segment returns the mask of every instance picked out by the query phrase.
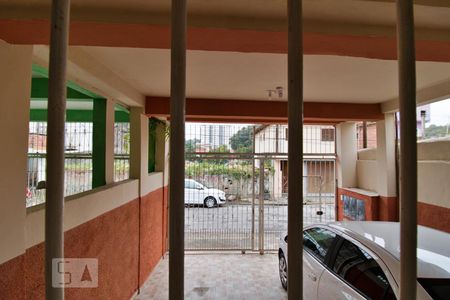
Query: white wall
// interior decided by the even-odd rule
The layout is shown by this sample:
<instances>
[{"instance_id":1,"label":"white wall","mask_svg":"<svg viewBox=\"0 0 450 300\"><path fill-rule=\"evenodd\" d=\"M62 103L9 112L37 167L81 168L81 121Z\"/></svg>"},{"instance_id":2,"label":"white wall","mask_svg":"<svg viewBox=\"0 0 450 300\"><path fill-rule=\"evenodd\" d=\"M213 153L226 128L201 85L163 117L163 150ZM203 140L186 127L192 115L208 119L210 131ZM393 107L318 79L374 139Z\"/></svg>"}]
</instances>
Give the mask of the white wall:
<instances>
[{"instance_id":1,"label":"white wall","mask_svg":"<svg viewBox=\"0 0 450 300\"><path fill-rule=\"evenodd\" d=\"M127 180L98 188L72 196L66 197L64 211L64 230L66 231L91 220L107 212L138 198L138 180ZM25 241L25 247L29 248L44 241L45 223L45 204L27 208L26 220Z\"/></svg>"},{"instance_id":2,"label":"white wall","mask_svg":"<svg viewBox=\"0 0 450 300\"><path fill-rule=\"evenodd\" d=\"M27 248L44 241L44 227L45 205L39 205L27 209L25 200L26 196L26 181L30 98L33 58L33 46L17 46L9 44L0 40L0 64L2 68L0 75L0 134L2 141L0 149L0 264L23 254ZM108 123L111 127L107 129L107 180L110 184L79 194L65 198L64 223L64 229L68 230L87 222L103 214L138 198L141 192L149 193L166 185L168 181L167 176L168 147L164 147L161 151L159 167L162 171L148 174L148 120L142 113L142 107L131 108L135 115L132 119L134 126L138 126L135 131L134 156L132 160L136 178L117 183L111 183L113 170L113 132L114 100L108 98Z\"/></svg>"},{"instance_id":3,"label":"white wall","mask_svg":"<svg viewBox=\"0 0 450 300\"><path fill-rule=\"evenodd\" d=\"M418 201L443 207L450 208L450 139L445 140L426 141L418 143Z\"/></svg>"},{"instance_id":4,"label":"white wall","mask_svg":"<svg viewBox=\"0 0 450 300\"><path fill-rule=\"evenodd\" d=\"M357 187L356 165L357 159L357 149L356 130L356 126L354 122L346 122L340 124L336 126L336 136L337 158L337 173L338 187L341 188Z\"/></svg>"},{"instance_id":5,"label":"white wall","mask_svg":"<svg viewBox=\"0 0 450 300\"><path fill-rule=\"evenodd\" d=\"M439 140L419 142L418 145L418 201L443 207L450 208L450 139L445 140ZM363 150L358 153L359 158L357 164L358 187L364 189L375 191L380 194L377 177L379 166L378 162L374 159L377 149Z\"/></svg>"},{"instance_id":6,"label":"white wall","mask_svg":"<svg viewBox=\"0 0 450 300\"><path fill-rule=\"evenodd\" d=\"M0 64L2 69L0 73L0 134L1 138L0 175L0 264L24 253L25 200L28 139L29 102L31 87L32 46L16 46L10 45L0 40Z\"/></svg>"},{"instance_id":7,"label":"white wall","mask_svg":"<svg viewBox=\"0 0 450 300\"><path fill-rule=\"evenodd\" d=\"M378 187L377 164L377 160L357 160L357 174L358 188L370 191L377 192Z\"/></svg>"},{"instance_id":8,"label":"white wall","mask_svg":"<svg viewBox=\"0 0 450 300\"><path fill-rule=\"evenodd\" d=\"M381 196L390 197L394 197L397 195L396 178L395 146L395 142L396 136L395 132L396 128L395 119L395 115L392 113L388 114L385 114L385 119L377 122L376 124L377 128L377 153L376 151L377 159L377 191Z\"/></svg>"},{"instance_id":9,"label":"white wall","mask_svg":"<svg viewBox=\"0 0 450 300\"><path fill-rule=\"evenodd\" d=\"M286 125L270 125L255 134L255 153L287 153L288 149L288 140L286 136L288 126ZM334 141L322 141L322 129L334 129L333 126L321 125L303 125L303 153L326 154L335 153L335 145ZM278 146L277 148L276 129L278 127Z\"/></svg>"},{"instance_id":10,"label":"white wall","mask_svg":"<svg viewBox=\"0 0 450 300\"><path fill-rule=\"evenodd\" d=\"M375 192L384 197L395 197L397 193L396 188L396 173L395 150L395 115L390 113L385 115L384 120L376 121L377 137L377 148L358 150L358 160L356 165L357 169L357 176L358 188Z\"/></svg>"}]
</instances>

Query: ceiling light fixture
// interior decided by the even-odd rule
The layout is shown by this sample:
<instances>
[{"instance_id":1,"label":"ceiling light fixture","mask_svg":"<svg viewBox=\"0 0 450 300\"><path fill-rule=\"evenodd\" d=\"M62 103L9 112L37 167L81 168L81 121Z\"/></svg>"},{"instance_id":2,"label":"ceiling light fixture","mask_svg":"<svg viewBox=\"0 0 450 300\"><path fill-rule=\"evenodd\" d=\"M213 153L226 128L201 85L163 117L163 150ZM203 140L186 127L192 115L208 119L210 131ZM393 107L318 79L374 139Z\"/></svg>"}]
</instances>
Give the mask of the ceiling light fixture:
<instances>
[{"instance_id":1,"label":"ceiling light fixture","mask_svg":"<svg viewBox=\"0 0 450 300\"><path fill-rule=\"evenodd\" d=\"M268 94L268 100L272 100L273 95L275 95L280 99L282 99L283 95L283 87L279 86L278 86L274 89L270 89L266 90Z\"/></svg>"}]
</instances>

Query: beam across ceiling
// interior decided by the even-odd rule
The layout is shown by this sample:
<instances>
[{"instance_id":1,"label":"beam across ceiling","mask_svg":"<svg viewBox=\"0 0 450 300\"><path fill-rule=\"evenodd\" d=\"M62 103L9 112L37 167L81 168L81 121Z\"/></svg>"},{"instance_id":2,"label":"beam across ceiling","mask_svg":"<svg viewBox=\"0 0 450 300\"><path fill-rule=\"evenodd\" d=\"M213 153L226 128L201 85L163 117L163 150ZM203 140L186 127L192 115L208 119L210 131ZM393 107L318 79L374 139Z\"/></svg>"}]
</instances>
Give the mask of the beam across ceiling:
<instances>
[{"instance_id":1,"label":"beam across ceiling","mask_svg":"<svg viewBox=\"0 0 450 300\"><path fill-rule=\"evenodd\" d=\"M235 100L213 99L200 99L188 98L186 101L186 120L190 121L205 122L225 122L248 123L287 123L287 102L271 101ZM381 112L381 106L377 104L330 103L312 102L306 102L304 105L304 119L306 123L328 123L333 124L345 121L358 121L367 120L374 121L383 119L385 117ZM151 117L164 117L168 118L170 115L170 100L166 97L147 97L145 113Z\"/></svg>"},{"instance_id":2,"label":"beam across ceiling","mask_svg":"<svg viewBox=\"0 0 450 300\"><path fill-rule=\"evenodd\" d=\"M428 6L433 7L450 7L450 2L447 0L415 0L412 2L416 5ZM397 1L395 0L361 0L359 1L376 2L394 3Z\"/></svg>"},{"instance_id":3,"label":"beam across ceiling","mask_svg":"<svg viewBox=\"0 0 450 300\"><path fill-rule=\"evenodd\" d=\"M88 46L127 47L166 49L170 49L170 27L165 25L104 23L72 21L70 28L70 45ZM187 49L192 50L268 53L287 53L287 33L283 31L268 31L243 29L208 28L188 27L187 32ZM317 55L332 55L395 60L397 56L395 36L365 36L304 32L304 54ZM47 20L4 20L0 21L0 38L11 44L22 44L47 45L49 40L49 25ZM416 42L417 61L450 62L450 39L435 40L418 38Z\"/></svg>"}]
</instances>

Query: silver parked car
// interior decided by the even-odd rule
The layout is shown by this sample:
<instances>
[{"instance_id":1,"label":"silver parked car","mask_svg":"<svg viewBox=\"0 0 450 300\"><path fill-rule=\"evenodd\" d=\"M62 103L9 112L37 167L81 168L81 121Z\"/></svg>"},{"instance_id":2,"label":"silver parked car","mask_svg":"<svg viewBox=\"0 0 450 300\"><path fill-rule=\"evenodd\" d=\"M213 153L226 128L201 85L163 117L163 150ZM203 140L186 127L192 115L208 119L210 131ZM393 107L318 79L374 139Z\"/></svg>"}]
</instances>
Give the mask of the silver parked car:
<instances>
[{"instance_id":1,"label":"silver parked car","mask_svg":"<svg viewBox=\"0 0 450 300\"><path fill-rule=\"evenodd\" d=\"M400 271L400 228L399 223L391 222L337 222L326 225L322 224L305 227L303 231L303 287L304 299L399 299ZM418 247L417 251L418 267L417 299L450 299L450 234L418 225ZM280 240L279 255L279 273L282 286L287 289L287 246L288 238L285 234Z\"/></svg>"}]
</instances>

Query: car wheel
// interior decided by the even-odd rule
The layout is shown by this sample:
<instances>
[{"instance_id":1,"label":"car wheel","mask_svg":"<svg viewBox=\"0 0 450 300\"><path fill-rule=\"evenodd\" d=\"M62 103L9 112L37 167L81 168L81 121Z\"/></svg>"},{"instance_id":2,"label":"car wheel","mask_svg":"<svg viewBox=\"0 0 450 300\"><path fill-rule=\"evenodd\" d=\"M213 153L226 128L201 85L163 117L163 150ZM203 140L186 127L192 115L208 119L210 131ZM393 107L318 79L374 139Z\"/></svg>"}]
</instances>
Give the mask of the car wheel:
<instances>
[{"instance_id":1,"label":"car wheel","mask_svg":"<svg viewBox=\"0 0 450 300\"><path fill-rule=\"evenodd\" d=\"M204 205L208 208L213 208L217 203L215 198L213 197L207 197L204 201Z\"/></svg>"},{"instance_id":2,"label":"car wheel","mask_svg":"<svg viewBox=\"0 0 450 300\"><path fill-rule=\"evenodd\" d=\"M283 253L281 252L279 255L279 274L281 283L284 289L287 290L287 263Z\"/></svg>"}]
</instances>

